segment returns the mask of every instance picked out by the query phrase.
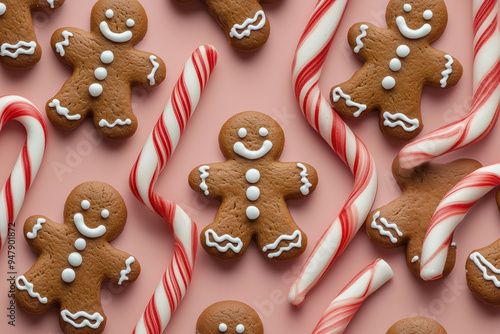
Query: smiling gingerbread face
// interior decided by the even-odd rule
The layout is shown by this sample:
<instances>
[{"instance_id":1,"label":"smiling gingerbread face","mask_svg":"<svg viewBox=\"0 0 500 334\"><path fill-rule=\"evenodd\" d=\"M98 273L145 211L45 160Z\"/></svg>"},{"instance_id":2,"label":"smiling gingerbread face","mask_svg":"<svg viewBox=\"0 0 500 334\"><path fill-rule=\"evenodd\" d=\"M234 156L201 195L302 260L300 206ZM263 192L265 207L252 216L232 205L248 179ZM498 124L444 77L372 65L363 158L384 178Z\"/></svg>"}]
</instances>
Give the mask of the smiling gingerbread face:
<instances>
[{"instance_id":1,"label":"smiling gingerbread face","mask_svg":"<svg viewBox=\"0 0 500 334\"><path fill-rule=\"evenodd\" d=\"M222 301L214 304L204 310L198 319L196 326L196 334L260 334L264 333L263 325L257 313L249 306L243 303L235 301Z\"/></svg>"},{"instance_id":2,"label":"smiling gingerbread face","mask_svg":"<svg viewBox=\"0 0 500 334\"><path fill-rule=\"evenodd\" d=\"M443 0L392 0L387 7L386 17L388 28L397 30L405 37L411 40L418 40L423 39L430 43L434 41L443 34L448 19L446 6Z\"/></svg>"},{"instance_id":3,"label":"smiling gingerbread face","mask_svg":"<svg viewBox=\"0 0 500 334\"><path fill-rule=\"evenodd\" d=\"M284 143L284 135L283 131L277 122L267 115L257 112L252 111L238 114L229 119L223 126L219 135L219 143L221 151L227 159L244 160L249 160L253 161L261 159L268 160L273 160L278 158L281 154Z\"/></svg>"},{"instance_id":4,"label":"smiling gingerbread face","mask_svg":"<svg viewBox=\"0 0 500 334\"><path fill-rule=\"evenodd\" d=\"M93 7L91 19L91 23L92 31L98 31L107 39L116 43L129 43L135 44L143 39L146 33L148 23L146 14L142 6L136 1L129 1L125 7L115 0L101 0Z\"/></svg>"}]
</instances>

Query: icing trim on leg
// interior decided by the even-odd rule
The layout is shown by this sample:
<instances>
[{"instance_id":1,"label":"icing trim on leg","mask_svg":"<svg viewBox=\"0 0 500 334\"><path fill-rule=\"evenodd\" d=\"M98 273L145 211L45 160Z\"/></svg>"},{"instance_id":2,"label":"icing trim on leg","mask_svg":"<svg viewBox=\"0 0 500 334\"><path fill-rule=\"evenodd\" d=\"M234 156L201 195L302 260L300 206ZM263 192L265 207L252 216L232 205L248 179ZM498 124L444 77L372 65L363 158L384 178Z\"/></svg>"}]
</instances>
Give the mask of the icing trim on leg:
<instances>
[{"instance_id":1,"label":"icing trim on leg","mask_svg":"<svg viewBox=\"0 0 500 334\"><path fill-rule=\"evenodd\" d=\"M500 269L497 268L493 266L493 264L488 261L483 255L478 252L475 252L470 255L470 258L475 264L478 268L483 274L484 279L487 281L492 281L493 284L498 288L500 288L500 281L497 277L493 275L489 275L487 272L487 269L491 270L494 274L500 275Z\"/></svg>"},{"instance_id":2,"label":"icing trim on leg","mask_svg":"<svg viewBox=\"0 0 500 334\"><path fill-rule=\"evenodd\" d=\"M60 314L64 321L70 324L76 328L82 328L87 326L93 329L97 329L100 326L104 319L104 317L97 312L91 315L84 311L79 311L73 314L69 311L65 309L66 310L62 310ZM76 320L81 317L86 319L79 323L77 323L73 320ZM90 323L93 319L96 323Z\"/></svg>"},{"instance_id":3,"label":"icing trim on leg","mask_svg":"<svg viewBox=\"0 0 500 334\"><path fill-rule=\"evenodd\" d=\"M403 128L406 132L412 132L418 129L420 125L419 120L415 118L416 119L411 119L405 115L401 113L392 114L388 112L383 112L383 116L385 120L383 124L386 126L393 128L399 126ZM412 126L407 126L406 123L410 124Z\"/></svg>"},{"instance_id":4,"label":"icing trim on leg","mask_svg":"<svg viewBox=\"0 0 500 334\"><path fill-rule=\"evenodd\" d=\"M222 236L218 236L216 232L211 229L205 231L206 245L209 247L216 247L219 252L227 252L228 249L231 249L233 252L238 253L240 252L243 246L243 243L240 238L235 238L226 233ZM223 248L218 244L225 241L229 241ZM215 242L209 240L211 234ZM232 244L237 244L235 245Z\"/></svg>"},{"instance_id":5,"label":"icing trim on leg","mask_svg":"<svg viewBox=\"0 0 500 334\"><path fill-rule=\"evenodd\" d=\"M269 250L275 250L278 246L280 242L284 240L289 241L290 241L294 240L298 238L297 242L293 242L289 244L289 245L285 247L281 247L278 251L273 253L269 253L268 256L270 258L278 257L285 251L289 251L293 248L301 248L302 246L302 235L300 231L296 229L292 235L282 235L276 239L274 243L264 246L262 250L265 252Z\"/></svg>"}]
</instances>

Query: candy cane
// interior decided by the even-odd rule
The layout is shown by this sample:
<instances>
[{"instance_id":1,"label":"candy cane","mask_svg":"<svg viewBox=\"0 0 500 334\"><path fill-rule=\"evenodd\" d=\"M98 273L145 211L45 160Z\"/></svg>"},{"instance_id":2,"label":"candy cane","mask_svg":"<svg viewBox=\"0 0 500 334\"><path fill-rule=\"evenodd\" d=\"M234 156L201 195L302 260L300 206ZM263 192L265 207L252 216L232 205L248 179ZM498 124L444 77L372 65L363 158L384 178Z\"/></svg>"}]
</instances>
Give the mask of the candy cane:
<instances>
[{"instance_id":1,"label":"candy cane","mask_svg":"<svg viewBox=\"0 0 500 334\"><path fill-rule=\"evenodd\" d=\"M383 259L378 259L364 269L354 278L348 284L332 302L328 307L315 328L312 334L343 334L349 323L363 303L368 297L382 286L393 277L393 272L390 266Z\"/></svg>"},{"instance_id":2,"label":"candy cane","mask_svg":"<svg viewBox=\"0 0 500 334\"><path fill-rule=\"evenodd\" d=\"M330 225L316 245L289 293L289 301L296 306L302 304L307 293L316 285L336 259L345 249L364 222L374 201L377 185L376 171L373 159L365 146L333 110L328 101L321 93L319 86L319 80L324 62L338 26L345 10L348 0L319 0L308 24L298 44L293 65L293 82L295 94L300 107L308 122L315 129L350 168L354 176L354 187L346 203L338 216Z\"/></svg>"},{"instance_id":3,"label":"candy cane","mask_svg":"<svg viewBox=\"0 0 500 334\"><path fill-rule=\"evenodd\" d=\"M9 225L14 222L18 215L28 191L36 176L44 155L46 144L46 126L42 117L39 111L31 102L24 98L12 95L0 97L0 131L8 121L15 120L21 123L26 128L27 136L26 141L12 171L0 193L1 198L0 205L0 249L4 246L8 233Z\"/></svg>"},{"instance_id":4,"label":"candy cane","mask_svg":"<svg viewBox=\"0 0 500 334\"><path fill-rule=\"evenodd\" d=\"M163 217L166 221L174 237L175 243L174 257L164 274L147 307L134 330L134 333L160 334L166 327L173 313L184 296L190 283L196 254L198 238L196 225L178 205L161 197L154 192L154 187L159 175L169 160L174 151L185 128L199 101L205 86L217 62L218 56L216 49L208 45L204 45L195 50L185 67L161 116L147 140L130 175L130 186L133 193L143 204Z\"/></svg>"},{"instance_id":5,"label":"candy cane","mask_svg":"<svg viewBox=\"0 0 500 334\"><path fill-rule=\"evenodd\" d=\"M493 188L500 185L500 162L480 168L461 180L455 187L451 189L438 206L430 223L423 244L421 260L421 277L426 280L432 280L440 278L444 269L449 247L454 231L472 206L482 197Z\"/></svg>"},{"instance_id":6,"label":"candy cane","mask_svg":"<svg viewBox=\"0 0 500 334\"><path fill-rule=\"evenodd\" d=\"M420 139L404 147L399 154L399 160L402 168L411 169L427 162L434 158L444 154L479 142L489 134L497 122L500 110L500 34L497 27L498 9L497 0L473 0L474 19L473 26L474 33L473 52L474 57L473 72L473 82L474 92L472 106L469 113L464 119L443 127L432 132Z\"/></svg>"}]
</instances>

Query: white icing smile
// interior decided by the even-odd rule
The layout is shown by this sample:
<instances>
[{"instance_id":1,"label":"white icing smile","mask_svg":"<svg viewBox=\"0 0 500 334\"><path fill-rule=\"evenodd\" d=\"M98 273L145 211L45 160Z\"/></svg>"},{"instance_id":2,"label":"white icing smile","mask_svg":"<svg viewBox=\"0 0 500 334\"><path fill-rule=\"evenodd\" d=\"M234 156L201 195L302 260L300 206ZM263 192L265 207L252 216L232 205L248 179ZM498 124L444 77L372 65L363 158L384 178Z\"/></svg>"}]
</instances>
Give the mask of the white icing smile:
<instances>
[{"instance_id":1,"label":"white icing smile","mask_svg":"<svg viewBox=\"0 0 500 334\"><path fill-rule=\"evenodd\" d=\"M85 236L91 238L97 238L102 236L106 231L106 227L103 225L101 225L95 228L89 228L85 223L83 215L79 213L78 213L74 215L74 221L75 225L80 233Z\"/></svg>"},{"instance_id":2,"label":"white icing smile","mask_svg":"<svg viewBox=\"0 0 500 334\"><path fill-rule=\"evenodd\" d=\"M401 34L407 38L412 39L418 39L422 38L426 36L430 33L432 29L431 25L427 23L422 26L418 29L412 29L408 27L405 18L402 16L398 16L396 19L396 23Z\"/></svg>"},{"instance_id":3,"label":"white icing smile","mask_svg":"<svg viewBox=\"0 0 500 334\"><path fill-rule=\"evenodd\" d=\"M239 142L236 142L233 147L234 152L243 157L252 160L259 159L263 157L265 155L272 149L273 145L271 141L267 140L265 140L262 145L261 148L255 151L250 150L245 147L243 143Z\"/></svg>"},{"instance_id":4,"label":"white icing smile","mask_svg":"<svg viewBox=\"0 0 500 334\"><path fill-rule=\"evenodd\" d=\"M121 43L128 42L133 36L132 32L128 30L121 33L116 33L112 31L109 27L107 22L103 21L100 24L100 29L102 34L108 39L114 42ZM108 9L104 15L110 20L114 15L114 10ZM128 19L126 23L127 27L133 27L135 24L134 20Z\"/></svg>"}]
</instances>

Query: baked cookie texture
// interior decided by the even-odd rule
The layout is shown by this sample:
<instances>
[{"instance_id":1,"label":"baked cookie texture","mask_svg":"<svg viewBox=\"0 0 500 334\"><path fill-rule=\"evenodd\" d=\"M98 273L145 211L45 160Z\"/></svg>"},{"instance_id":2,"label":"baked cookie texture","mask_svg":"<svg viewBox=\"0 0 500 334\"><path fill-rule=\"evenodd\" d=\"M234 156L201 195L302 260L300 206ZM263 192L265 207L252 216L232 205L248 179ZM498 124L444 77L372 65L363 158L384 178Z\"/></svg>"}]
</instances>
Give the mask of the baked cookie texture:
<instances>
[{"instance_id":1,"label":"baked cookie texture","mask_svg":"<svg viewBox=\"0 0 500 334\"><path fill-rule=\"evenodd\" d=\"M200 236L202 247L211 255L226 261L242 257L253 238L256 242L261 252L270 260L283 261L294 259L303 253L307 245L307 237L294 221L286 205L286 200L303 198L310 195L315 189L318 182L317 172L311 165L299 162L278 162L284 146L284 133L279 124L269 116L259 112L247 111L231 117L223 126L219 135L219 146L227 162L201 165L193 169L189 176L189 184L192 189L208 197L218 199L221 203L213 222L203 229Z\"/></svg>"},{"instance_id":2,"label":"baked cookie texture","mask_svg":"<svg viewBox=\"0 0 500 334\"><path fill-rule=\"evenodd\" d=\"M262 322L256 311L246 304L236 301L223 301L214 304L204 310L198 319L196 326L196 334L215 334L219 333L228 334L263 334L264 331Z\"/></svg>"},{"instance_id":3,"label":"baked cookie texture","mask_svg":"<svg viewBox=\"0 0 500 334\"><path fill-rule=\"evenodd\" d=\"M389 328L386 334L447 334L446 330L439 323L432 319L423 317L413 317L405 319L399 321Z\"/></svg>"}]
</instances>

